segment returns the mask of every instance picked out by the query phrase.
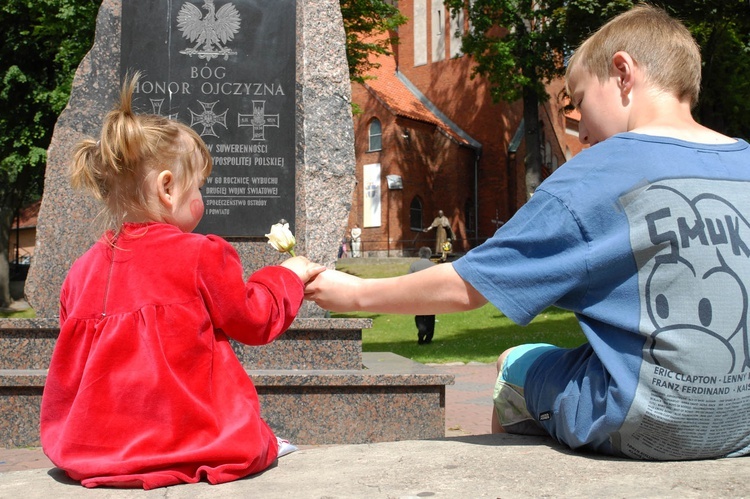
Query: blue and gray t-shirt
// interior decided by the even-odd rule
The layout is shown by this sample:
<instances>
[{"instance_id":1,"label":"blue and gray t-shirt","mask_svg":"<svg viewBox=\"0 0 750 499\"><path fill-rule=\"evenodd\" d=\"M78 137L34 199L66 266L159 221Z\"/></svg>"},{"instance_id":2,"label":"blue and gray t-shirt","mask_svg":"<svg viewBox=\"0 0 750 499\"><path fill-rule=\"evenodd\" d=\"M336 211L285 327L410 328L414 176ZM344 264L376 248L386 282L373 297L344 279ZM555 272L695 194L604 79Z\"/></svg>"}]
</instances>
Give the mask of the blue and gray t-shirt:
<instances>
[{"instance_id":1,"label":"blue and gray t-shirt","mask_svg":"<svg viewBox=\"0 0 750 499\"><path fill-rule=\"evenodd\" d=\"M553 352L540 358L530 370L525 389L528 408L553 436L572 447L645 459L691 459L750 454L750 399L750 351L748 331L748 308L750 288L750 146L744 141L721 145L706 145L625 132L580 153L550 176L521 210L487 242L453 263L457 272L512 320L525 325L550 304L574 311L590 344L573 351Z\"/></svg>"}]
</instances>

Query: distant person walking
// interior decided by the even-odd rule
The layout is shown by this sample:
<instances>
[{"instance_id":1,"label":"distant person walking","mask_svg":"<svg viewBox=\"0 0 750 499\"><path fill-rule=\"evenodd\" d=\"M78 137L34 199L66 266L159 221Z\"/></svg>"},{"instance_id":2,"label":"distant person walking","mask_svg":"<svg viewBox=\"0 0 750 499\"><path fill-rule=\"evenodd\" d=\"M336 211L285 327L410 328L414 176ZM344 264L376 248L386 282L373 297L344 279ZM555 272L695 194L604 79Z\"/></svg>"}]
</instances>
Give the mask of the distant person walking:
<instances>
[{"instance_id":1,"label":"distant person walking","mask_svg":"<svg viewBox=\"0 0 750 499\"><path fill-rule=\"evenodd\" d=\"M431 342L434 334L435 320L435 315L415 315L415 321L418 332L418 344L427 344ZM432 253L430 247L424 246L419 249L419 259L410 265L409 273L417 272L426 269L435 265L430 259Z\"/></svg>"},{"instance_id":2,"label":"distant person walking","mask_svg":"<svg viewBox=\"0 0 750 499\"><path fill-rule=\"evenodd\" d=\"M341 240L339 247L338 256L339 259L348 257L348 247L349 243L348 239L345 235Z\"/></svg>"}]
</instances>

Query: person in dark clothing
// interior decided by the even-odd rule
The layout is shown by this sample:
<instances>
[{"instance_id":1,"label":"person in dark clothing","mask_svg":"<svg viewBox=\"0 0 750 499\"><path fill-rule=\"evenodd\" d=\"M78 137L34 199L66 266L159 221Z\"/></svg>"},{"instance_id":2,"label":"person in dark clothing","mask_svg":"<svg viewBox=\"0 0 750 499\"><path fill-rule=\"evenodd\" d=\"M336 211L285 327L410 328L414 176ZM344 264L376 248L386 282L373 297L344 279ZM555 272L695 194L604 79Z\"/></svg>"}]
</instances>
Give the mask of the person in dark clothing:
<instances>
[{"instance_id":1,"label":"person in dark clothing","mask_svg":"<svg viewBox=\"0 0 750 499\"><path fill-rule=\"evenodd\" d=\"M435 315L415 315L415 321L418 331L418 344L427 344L431 342L434 334L435 319ZM411 273L419 271L435 265L430 259L432 251L429 247L424 246L419 249L419 259L411 264L409 271Z\"/></svg>"}]
</instances>

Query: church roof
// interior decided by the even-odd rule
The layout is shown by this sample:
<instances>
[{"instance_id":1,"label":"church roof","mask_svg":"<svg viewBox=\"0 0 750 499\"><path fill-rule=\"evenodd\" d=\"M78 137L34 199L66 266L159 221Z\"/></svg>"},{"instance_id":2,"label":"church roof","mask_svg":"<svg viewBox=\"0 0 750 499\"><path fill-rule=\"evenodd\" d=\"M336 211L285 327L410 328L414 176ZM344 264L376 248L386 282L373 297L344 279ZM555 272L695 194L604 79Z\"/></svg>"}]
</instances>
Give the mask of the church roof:
<instances>
[{"instance_id":1,"label":"church roof","mask_svg":"<svg viewBox=\"0 0 750 499\"><path fill-rule=\"evenodd\" d=\"M19 216L14 217L12 228L32 228L36 227L39 212L41 204L41 200L39 200L20 210Z\"/></svg>"},{"instance_id":2,"label":"church roof","mask_svg":"<svg viewBox=\"0 0 750 499\"><path fill-rule=\"evenodd\" d=\"M366 80L364 86L391 112L397 116L434 125L443 133L458 144L478 149L482 146L450 120L411 83L396 67L395 59L391 56L379 56L372 61L380 66L367 71L370 78Z\"/></svg>"}]
</instances>

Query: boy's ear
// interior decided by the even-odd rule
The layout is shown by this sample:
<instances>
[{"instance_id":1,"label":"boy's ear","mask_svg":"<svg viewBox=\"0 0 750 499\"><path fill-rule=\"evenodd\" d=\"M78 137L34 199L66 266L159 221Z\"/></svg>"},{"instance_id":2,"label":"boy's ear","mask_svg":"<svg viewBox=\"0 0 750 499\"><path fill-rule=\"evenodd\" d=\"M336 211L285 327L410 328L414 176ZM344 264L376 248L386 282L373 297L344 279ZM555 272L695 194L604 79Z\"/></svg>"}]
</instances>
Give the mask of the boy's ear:
<instances>
[{"instance_id":1,"label":"boy's ear","mask_svg":"<svg viewBox=\"0 0 750 499\"><path fill-rule=\"evenodd\" d=\"M174 176L170 170L164 170L157 176L157 192L160 202L169 209L171 209L173 202L173 198L175 186L175 181Z\"/></svg>"},{"instance_id":2,"label":"boy's ear","mask_svg":"<svg viewBox=\"0 0 750 499\"><path fill-rule=\"evenodd\" d=\"M622 51L618 51L613 56L612 61L615 73L618 79L618 84L622 92L629 93L633 87L634 79L635 62L628 52Z\"/></svg>"}]
</instances>

